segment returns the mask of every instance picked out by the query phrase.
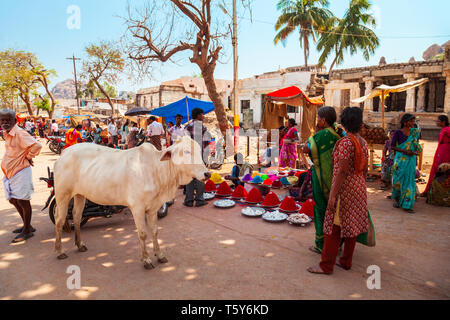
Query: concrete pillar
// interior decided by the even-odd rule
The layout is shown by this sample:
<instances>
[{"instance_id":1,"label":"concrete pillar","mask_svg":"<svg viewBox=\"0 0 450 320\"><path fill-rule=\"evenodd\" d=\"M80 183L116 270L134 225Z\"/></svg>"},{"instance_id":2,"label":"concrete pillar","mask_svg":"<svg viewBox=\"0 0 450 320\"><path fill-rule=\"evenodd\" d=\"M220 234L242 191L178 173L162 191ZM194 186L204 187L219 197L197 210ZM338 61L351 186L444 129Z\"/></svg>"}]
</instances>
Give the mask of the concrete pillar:
<instances>
[{"instance_id":1,"label":"concrete pillar","mask_svg":"<svg viewBox=\"0 0 450 320\"><path fill-rule=\"evenodd\" d=\"M327 106L332 106L333 104L333 91L330 89L326 89L326 87L325 86L324 95L324 100L325 98L324 105Z\"/></svg>"},{"instance_id":2,"label":"concrete pillar","mask_svg":"<svg viewBox=\"0 0 450 320\"><path fill-rule=\"evenodd\" d=\"M428 84L429 88L428 103L427 112L434 112L436 107L436 82L434 78L431 78Z\"/></svg>"},{"instance_id":3,"label":"concrete pillar","mask_svg":"<svg viewBox=\"0 0 450 320\"><path fill-rule=\"evenodd\" d=\"M359 107L359 103L355 103L351 102L354 99L356 99L360 97L360 91L359 83L355 83L351 89L350 91L350 106L355 107Z\"/></svg>"},{"instance_id":4,"label":"concrete pillar","mask_svg":"<svg viewBox=\"0 0 450 320\"><path fill-rule=\"evenodd\" d=\"M448 69L445 71L446 77L445 92L444 105L444 112L446 113L450 113L450 69Z\"/></svg>"},{"instance_id":5,"label":"concrete pillar","mask_svg":"<svg viewBox=\"0 0 450 320\"><path fill-rule=\"evenodd\" d=\"M407 95L405 108L405 112L411 113L415 112L415 88L407 90ZM406 80L406 82L414 81L416 78L416 74L412 73L408 73L403 75Z\"/></svg>"},{"instance_id":6,"label":"concrete pillar","mask_svg":"<svg viewBox=\"0 0 450 320\"><path fill-rule=\"evenodd\" d=\"M425 84L418 87L417 107L417 111L420 112L424 112L425 110Z\"/></svg>"},{"instance_id":7,"label":"concrete pillar","mask_svg":"<svg viewBox=\"0 0 450 320\"><path fill-rule=\"evenodd\" d=\"M364 77L363 80L365 84L365 90L364 95L368 95L372 91L374 87L374 83L375 79L374 77ZM364 102L364 110L367 111L373 111L373 99L369 99Z\"/></svg>"},{"instance_id":8,"label":"concrete pillar","mask_svg":"<svg viewBox=\"0 0 450 320\"><path fill-rule=\"evenodd\" d=\"M445 89L444 108L444 112L449 113L450 113L450 44L449 44L445 46L444 51L444 72L446 79Z\"/></svg>"}]
</instances>

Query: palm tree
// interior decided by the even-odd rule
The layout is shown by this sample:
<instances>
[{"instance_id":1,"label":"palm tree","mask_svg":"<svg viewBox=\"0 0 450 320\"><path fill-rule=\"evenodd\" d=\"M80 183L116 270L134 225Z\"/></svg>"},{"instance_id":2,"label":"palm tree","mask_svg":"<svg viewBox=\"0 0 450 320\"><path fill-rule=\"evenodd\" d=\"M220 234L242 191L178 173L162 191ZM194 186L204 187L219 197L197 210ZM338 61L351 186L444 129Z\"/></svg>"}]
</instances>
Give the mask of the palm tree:
<instances>
[{"instance_id":1,"label":"palm tree","mask_svg":"<svg viewBox=\"0 0 450 320\"><path fill-rule=\"evenodd\" d=\"M275 30L278 31L274 39L274 43L276 44L280 41L284 44L288 36L293 33L296 28L299 28L299 36L300 46L304 51L305 66L307 66L307 61L309 54L309 39L311 35L315 43L317 33L325 28L327 21L334 15L326 8L329 4L329 0L280 0L277 4L277 9L282 12L278 18L275 25Z\"/></svg>"},{"instance_id":2,"label":"palm tree","mask_svg":"<svg viewBox=\"0 0 450 320\"><path fill-rule=\"evenodd\" d=\"M370 57L379 45L379 40L376 34L371 28L376 26L376 22L373 16L366 12L370 9L371 3L367 0L351 0L350 5L342 19L334 18L330 20L325 32L323 32L317 44L317 49L322 52L318 62L321 67L332 53L335 57L329 69L329 74L334 66L343 63L344 52L348 51L352 55L361 50L366 61L368 61Z\"/></svg>"}]
</instances>

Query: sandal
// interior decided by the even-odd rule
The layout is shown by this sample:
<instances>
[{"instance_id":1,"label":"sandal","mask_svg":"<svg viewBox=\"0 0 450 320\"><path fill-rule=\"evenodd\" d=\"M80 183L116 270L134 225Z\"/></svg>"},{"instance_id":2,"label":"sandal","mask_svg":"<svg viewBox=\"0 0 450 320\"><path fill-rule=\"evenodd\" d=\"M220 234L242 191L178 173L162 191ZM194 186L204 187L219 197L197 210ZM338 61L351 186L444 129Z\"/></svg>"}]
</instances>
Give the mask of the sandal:
<instances>
[{"instance_id":1,"label":"sandal","mask_svg":"<svg viewBox=\"0 0 450 320\"><path fill-rule=\"evenodd\" d=\"M394 203L393 206L395 208L400 208L400 205L398 203Z\"/></svg>"},{"instance_id":2,"label":"sandal","mask_svg":"<svg viewBox=\"0 0 450 320\"><path fill-rule=\"evenodd\" d=\"M393 196L389 195L385 197L388 199L392 199L392 197Z\"/></svg>"},{"instance_id":3,"label":"sandal","mask_svg":"<svg viewBox=\"0 0 450 320\"><path fill-rule=\"evenodd\" d=\"M416 212L412 209L404 209L407 213L412 214Z\"/></svg>"},{"instance_id":4,"label":"sandal","mask_svg":"<svg viewBox=\"0 0 450 320\"><path fill-rule=\"evenodd\" d=\"M12 231L14 233L21 233L23 229L23 227L19 228L18 228ZM31 227L31 232L35 232L36 230L35 228Z\"/></svg>"},{"instance_id":5,"label":"sandal","mask_svg":"<svg viewBox=\"0 0 450 320\"><path fill-rule=\"evenodd\" d=\"M27 234L25 234L21 233L16 236L12 241L12 243L15 243L22 242L34 236L35 235L31 232Z\"/></svg>"}]
</instances>

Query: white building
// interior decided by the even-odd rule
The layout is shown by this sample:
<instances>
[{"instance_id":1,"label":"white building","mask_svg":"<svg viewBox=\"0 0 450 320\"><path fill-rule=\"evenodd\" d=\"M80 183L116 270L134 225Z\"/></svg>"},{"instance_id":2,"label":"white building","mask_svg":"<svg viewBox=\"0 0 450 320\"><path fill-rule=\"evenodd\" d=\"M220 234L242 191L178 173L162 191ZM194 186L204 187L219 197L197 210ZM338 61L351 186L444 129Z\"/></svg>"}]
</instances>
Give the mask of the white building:
<instances>
[{"instance_id":1,"label":"white building","mask_svg":"<svg viewBox=\"0 0 450 320\"><path fill-rule=\"evenodd\" d=\"M272 92L276 90L291 86L297 86L306 93L311 81L311 76L319 72L324 72L325 68L319 68L316 66L297 66L266 73L248 78L239 80L239 93L238 93L240 121L255 125L261 123L264 109L264 98L265 94ZM301 109L295 118L295 108L288 107L289 116L297 119L301 119Z\"/></svg>"},{"instance_id":2,"label":"white building","mask_svg":"<svg viewBox=\"0 0 450 320\"><path fill-rule=\"evenodd\" d=\"M207 101L211 101L203 78L197 78L184 76L180 78L162 83L158 86L141 89L136 95L136 106L147 108L151 110L177 101L187 96L191 98ZM229 80L215 79L216 86L217 90L223 101L225 108L228 108L229 104L229 98L232 88L232 81Z\"/></svg>"}]
</instances>

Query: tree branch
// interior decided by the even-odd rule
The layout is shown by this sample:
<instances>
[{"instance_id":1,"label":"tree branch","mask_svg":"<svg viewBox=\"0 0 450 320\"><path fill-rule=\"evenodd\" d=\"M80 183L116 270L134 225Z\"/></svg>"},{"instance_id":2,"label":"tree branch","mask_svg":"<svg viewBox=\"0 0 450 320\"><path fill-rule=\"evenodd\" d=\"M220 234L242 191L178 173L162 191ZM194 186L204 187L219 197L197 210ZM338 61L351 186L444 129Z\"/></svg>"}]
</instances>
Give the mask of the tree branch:
<instances>
[{"instance_id":1,"label":"tree branch","mask_svg":"<svg viewBox=\"0 0 450 320\"><path fill-rule=\"evenodd\" d=\"M199 18L190 10L186 7L185 2L178 0L171 0L171 2L175 4L179 9L181 11L195 23L199 29L202 29L203 25ZM197 11L199 10L196 7Z\"/></svg>"}]
</instances>

